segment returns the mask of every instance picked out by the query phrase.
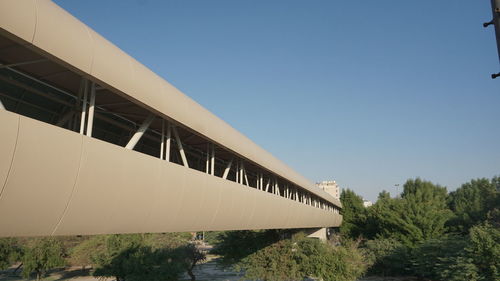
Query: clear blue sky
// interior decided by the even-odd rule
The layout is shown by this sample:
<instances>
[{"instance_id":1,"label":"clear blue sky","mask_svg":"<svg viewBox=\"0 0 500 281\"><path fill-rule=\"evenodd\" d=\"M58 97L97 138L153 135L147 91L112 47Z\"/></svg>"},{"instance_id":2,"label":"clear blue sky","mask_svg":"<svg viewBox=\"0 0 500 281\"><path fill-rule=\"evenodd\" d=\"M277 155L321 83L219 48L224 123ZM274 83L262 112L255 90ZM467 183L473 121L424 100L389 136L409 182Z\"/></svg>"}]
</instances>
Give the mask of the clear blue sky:
<instances>
[{"instance_id":1,"label":"clear blue sky","mask_svg":"<svg viewBox=\"0 0 500 281\"><path fill-rule=\"evenodd\" d=\"M422 1L325 1L258 0L162 1L144 0L96 1L56 0L58 4L230 124L312 181L335 179L343 188L348 187L372 201L383 188L395 194L395 185L418 176L446 186L451 190L472 178L500 175L500 80L491 80L488 75L500 69L492 28L483 29L481 23L491 18L490 0Z\"/></svg>"}]
</instances>

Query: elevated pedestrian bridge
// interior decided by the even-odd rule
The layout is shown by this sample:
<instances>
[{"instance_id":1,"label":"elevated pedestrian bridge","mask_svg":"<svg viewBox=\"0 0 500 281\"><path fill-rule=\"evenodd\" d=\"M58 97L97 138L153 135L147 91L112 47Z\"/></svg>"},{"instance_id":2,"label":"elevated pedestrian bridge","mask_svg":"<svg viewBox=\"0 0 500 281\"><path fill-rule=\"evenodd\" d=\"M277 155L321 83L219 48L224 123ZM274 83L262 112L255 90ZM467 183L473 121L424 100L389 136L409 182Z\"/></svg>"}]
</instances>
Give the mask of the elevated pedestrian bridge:
<instances>
[{"instance_id":1,"label":"elevated pedestrian bridge","mask_svg":"<svg viewBox=\"0 0 500 281\"><path fill-rule=\"evenodd\" d=\"M341 224L340 202L314 185L230 126L49 0L2 0L0 7L0 236L77 235L92 234L158 232L335 227Z\"/></svg>"}]
</instances>

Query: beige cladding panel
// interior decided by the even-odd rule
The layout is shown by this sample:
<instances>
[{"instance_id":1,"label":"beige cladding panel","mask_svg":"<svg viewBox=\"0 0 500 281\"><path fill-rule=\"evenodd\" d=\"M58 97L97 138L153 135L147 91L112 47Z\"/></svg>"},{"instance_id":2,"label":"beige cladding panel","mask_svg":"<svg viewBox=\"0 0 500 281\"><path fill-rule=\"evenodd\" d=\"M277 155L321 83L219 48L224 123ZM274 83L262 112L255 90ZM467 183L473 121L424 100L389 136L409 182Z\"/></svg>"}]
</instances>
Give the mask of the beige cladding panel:
<instances>
[{"instance_id":1,"label":"beige cladding panel","mask_svg":"<svg viewBox=\"0 0 500 281\"><path fill-rule=\"evenodd\" d=\"M258 207L257 205L258 195L262 192L250 187L246 187L249 193L249 195L247 199L249 202L249 209L246 211L247 215L244 226L245 229L251 229L254 221L255 213L255 212Z\"/></svg>"},{"instance_id":2,"label":"beige cladding panel","mask_svg":"<svg viewBox=\"0 0 500 281\"><path fill-rule=\"evenodd\" d=\"M233 199L233 209L231 213L236 220L234 225L240 229L246 229L249 216L250 210L251 212L252 201L250 197L251 193L248 187L241 185L237 185L234 187L238 193Z\"/></svg>"},{"instance_id":3,"label":"beige cladding panel","mask_svg":"<svg viewBox=\"0 0 500 281\"><path fill-rule=\"evenodd\" d=\"M160 184L160 162L151 156L134 151L123 149L120 153L126 154L121 175L122 179L120 180L123 184L119 186L119 192L115 194L115 199L111 202L109 210L110 214L110 219L112 227L107 229L110 233L127 233L142 232L146 227L146 223L153 207L151 203L153 199L157 196L158 185ZM103 190L108 187L102 186Z\"/></svg>"},{"instance_id":4,"label":"beige cladding panel","mask_svg":"<svg viewBox=\"0 0 500 281\"><path fill-rule=\"evenodd\" d=\"M189 101L189 99L185 99L183 94L177 89L166 81L163 81L161 89L161 93L163 98L160 104L157 105L158 110L163 113L167 116L173 118L179 122L182 120L188 120L189 118L193 118L193 113L188 111L187 108L188 108L187 104Z\"/></svg>"},{"instance_id":5,"label":"beige cladding panel","mask_svg":"<svg viewBox=\"0 0 500 281\"><path fill-rule=\"evenodd\" d=\"M160 170L160 174L159 183L154 196L151 200L151 212L147 218L144 230L147 232L164 232L175 231L175 222L180 215L183 199L185 196L184 191L186 188L186 171L189 170L182 166L157 159L155 159L159 166Z\"/></svg>"},{"instance_id":6,"label":"beige cladding panel","mask_svg":"<svg viewBox=\"0 0 500 281\"><path fill-rule=\"evenodd\" d=\"M300 207L302 211L297 214L297 221L301 223L301 224L305 226L309 226L308 223L310 220L310 209L308 208L313 208L305 205L305 204L297 202L294 202L294 205Z\"/></svg>"},{"instance_id":7,"label":"beige cladding panel","mask_svg":"<svg viewBox=\"0 0 500 281\"><path fill-rule=\"evenodd\" d=\"M258 191L258 190L248 186L245 186L245 189L248 194L246 197L247 203L245 211L242 220L243 225L242 229L248 229L250 228L255 214L255 210L257 207L257 195L262 191Z\"/></svg>"},{"instance_id":8,"label":"beige cladding panel","mask_svg":"<svg viewBox=\"0 0 500 281\"><path fill-rule=\"evenodd\" d=\"M198 132L199 134L206 135L209 124L208 125L206 121L210 113L200 105L196 102L190 98L186 103L186 111L189 115L188 123L190 128Z\"/></svg>"},{"instance_id":9,"label":"beige cladding panel","mask_svg":"<svg viewBox=\"0 0 500 281\"><path fill-rule=\"evenodd\" d=\"M88 31L88 27L61 8L48 0L37 0L37 17L36 29L33 44L44 51L73 66L86 73L90 73L93 56L93 43Z\"/></svg>"},{"instance_id":10,"label":"beige cladding panel","mask_svg":"<svg viewBox=\"0 0 500 281\"><path fill-rule=\"evenodd\" d=\"M276 210L276 214L279 219L277 220L279 220L275 225L279 228L286 228L290 219L290 212L288 199L284 198L285 197L278 196L275 201L277 202L276 207L275 205Z\"/></svg>"},{"instance_id":11,"label":"beige cladding panel","mask_svg":"<svg viewBox=\"0 0 500 281\"><path fill-rule=\"evenodd\" d=\"M226 183L220 183L221 189L221 197L219 205L217 211L212 219L212 226L213 230L225 230L229 229L228 226L237 223L238 218L232 214L235 207L235 198L240 195L239 189L241 186L235 183L230 181L226 181Z\"/></svg>"},{"instance_id":12,"label":"beige cladding panel","mask_svg":"<svg viewBox=\"0 0 500 281\"><path fill-rule=\"evenodd\" d=\"M217 177L209 176L207 178L206 174L202 174L206 179L206 188L202 203L200 206L200 216L197 216L197 219L195 223L196 226L202 229L211 229L212 223L221 203L222 189L221 184L223 180Z\"/></svg>"},{"instance_id":13,"label":"beige cladding panel","mask_svg":"<svg viewBox=\"0 0 500 281\"><path fill-rule=\"evenodd\" d=\"M0 135L0 198L1 198L3 189L9 173L13 159L15 149L18 135L19 122L20 116L9 112L4 110L0 110L0 114L1 126L2 133Z\"/></svg>"},{"instance_id":14,"label":"beige cladding panel","mask_svg":"<svg viewBox=\"0 0 500 281\"><path fill-rule=\"evenodd\" d=\"M263 229L272 228L270 222L272 217L269 212L274 209L273 201L270 193L267 193L263 191L257 191L255 203L255 207L253 211L253 215L251 220L249 224L249 229Z\"/></svg>"},{"instance_id":15,"label":"beige cladding panel","mask_svg":"<svg viewBox=\"0 0 500 281\"><path fill-rule=\"evenodd\" d=\"M25 235L51 235L55 229L54 235L115 233L158 232L201 230L257 229L274 228L294 228L338 225L341 216L245 186L110 144L8 112L0 112L0 120L4 128L0 150L7 158L14 153L12 168L4 192L0 198L0 236ZM13 152L19 118L19 136L15 153Z\"/></svg>"},{"instance_id":16,"label":"beige cladding panel","mask_svg":"<svg viewBox=\"0 0 500 281\"><path fill-rule=\"evenodd\" d=\"M190 170L186 170L184 175L186 175L184 193L182 200L181 208L174 222L176 231L196 231L196 222L200 216L204 217L211 218L202 213L201 206L204 200L204 197L207 191L206 184L206 174Z\"/></svg>"},{"instance_id":17,"label":"beige cladding panel","mask_svg":"<svg viewBox=\"0 0 500 281\"><path fill-rule=\"evenodd\" d=\"M161 95L162 89L163 91L162 79L160 78L153 72L132 58L130 58L130 64L132 68L133 72L133 80L134 78L133 88L127 89L126 93L130 93L140 101L140 102L149 106L155 105L151 107L157 109L160 104L166 99Z\"/></svg>"},{"instance_id":18,"label":"beige cladding panel","mask_svg":"<svg viewBox=\"0 0 500 281\"><path fill-rule=\"evenodd\" d=\"M121 91L132 88L134 84L134 73L130 62L130 58L121 50L119 49L100 35L92 30L88 29L94 42L94 54L91 72L91 75L102 81L108 85Z\"/></svg>"},{"instance_id":19,"label":"beige cladding panel","mask_svg":"<svg viewBox=\"0 0 500 281\"><path fill-rule=\"evenodd\" d=\"M109 233L114 228L114 224L111 218L111 211L118 207L117 202L123 188L126 184L124 175L126 156L124 149L92 138L84 137L83 151L80 170L76 185L66 213L55 233L56 235L69 234L94 234ZM122 206L124 209L128 206Z\"/></svg>"},{"instance_id":20,"label":"beige cladding panel","mask_svg":"<svg viewBox=\"0 0 500 281\"><path fill-rule=\"evenodd\" d=\"M20 117L19 134L12 167L4 191L0 200L0 237L6 231L18 236L36 235L40 233L51 234L64 211L74 186L78 171L82 145L82 139L80 135L24 117Z\"/></svg>"},{"instance_id":21,"label":"beige cladding panel","mask_svg":"<svg viewBox=\"0 0 500 281\"><path fill-rule=\"evenodd\" d=\"M36 0L26 0L22 1L18 0L0 0L0 27L10 33L14 34L25 41L31 43L35 32L36 18Z\"/></svg>"},{"instance_id":22,"label":"beige cladding panel","mask_svg":"<svg viewBox=\"0 0 500 281\"><path fill-rule=\"evenodd\" d=\"M288 215L289 217L286 224L286 228L293 228L296 224L297 220L297 216L300 211L299 212L299 208L296 208L295 205L294 201L290 200L287 200L287 206L286 208L289 213Z\"/></svg>"},{"instance_id":23,"label":"beige cladding panel","mask_svg":"<svg viewBox=\"0 0 500 281\"><path fill-rule=\"evenodd\" d=\"M313 225L318 225L323 226L324 224L324 217L322 215L323 211L320 209L316 209L315 208L314 213L310 218L311 222L315 224Z\"/></svg>"}]
</instances>

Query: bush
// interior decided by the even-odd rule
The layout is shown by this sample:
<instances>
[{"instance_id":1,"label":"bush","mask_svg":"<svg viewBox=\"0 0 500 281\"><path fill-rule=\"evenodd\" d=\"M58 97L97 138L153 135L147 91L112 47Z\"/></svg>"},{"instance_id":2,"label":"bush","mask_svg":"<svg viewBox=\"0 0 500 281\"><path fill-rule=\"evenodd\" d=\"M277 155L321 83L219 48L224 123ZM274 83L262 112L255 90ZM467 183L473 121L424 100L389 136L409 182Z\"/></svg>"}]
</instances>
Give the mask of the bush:
<instances>
[{"instance_id":1,"label":"bush","mask_svg":"<svg viewBox=\"0 0 500 281\"><path fill-rule=\"evenodd\" d=\"M6 269L21 258L22 256L22 250L19 246L16 239L12 238L3 238L1 239L0 240L0 270L2 270Z\"/></svg>"},{"instance_id":2,"label":"bush","mask_svg":"<svg viewBox=\"0 0 500 281\"><path fill-rule=\"evenodd\" d=\"M470 233L470 242L466 250L470 260L473 262L477 269L482 280L500 280L500 230L488 223L484 223L484 224L471 228Z\"/></svg>"},{"instance_id":3,"label":"bush","mask_svg":"<svg viewBox=\"0 0 500 281\"><path fill-rule=\"evenodd\" d=\"M325 281L348 281L355 280L365 272L366 267L361 254L357 247L357 243L348 242L341 246L333 246L312 238L307 238L302 235L298 235L290 240L282 240L261 249L241 260L235 268L245 270L245 278L256 280L276 281L289 280L301 280L306 277L311 277L320 278Z\"/></svg>"},{"instance_id":4,"label":"bush","mask_svg":"<svg viewBox=\"0 0 500 281\"><path fill-rule=\"evenodd\" d=\"M106 277L115 277L117 281L127 280L128 281L171 281L178 280L178 278L186 268L184 261L178 258L179 254L175 250L163 249L154 250L148 246L131 245L131 246L121 251L107 263L99 266L94 273L95 276Z\"/></svg>"},{"instance_id":5,"label":"bush","mask_svg":"<svg viewBox=\"0 0 500 281\"><path fill-rule=\"evenodd\" d=\"M421 242L412 247L404 246L396 241L388 239L371 240L365 243L364 247L366 260L371 266L369 272L374 274L393 275L412 275L438 281L456 281L460 280L477 281L495 281L500 280L500 230L487 223L471 228L469 236L452 236L440 239L434 239Z\"/></svg>"},{"instance_id":6,"label":"bush","mask_svg":"<svg viewBox=\"0 0 500 281\"><path fill-rule=\"evenodd\" d=\"M28 278L32 272L35 272L37 281L46 274L48 270L63 266L65 264L63 247L59 240L52 238L39 238L32 241L32 244L25 249L23 258L22 260L24 265L22 274L24 278Z\"/></svg>"},{"instance_id":7,"label":"bush","mask_svg":"<svg viewBox=\"0 0 500 281\"><path fill-rule=\"evenodd\" d=\"M217 239L219 242L215 245L214 254L222 255L219 261L220 265L225 266L231 266L238 263L243 259L263 248L268 246L280 240L279 232L275 230L267 230L265 231L229 231L221 233Z\"/></svg>"},{"instance_id":8,"label":"bush","mask_svg":"<svg viewBox=\"0 0 500 281\"><path fill-rule=\"evenodd\" d=\"M193 269L196 264L205 259L205 255L199 251L194 245L186 243L190 236L183 233L177 233L175 234L132 234L120 235L98 236L75 248L74 253L74 258L83 257L81 260L85 261L90 253L90 260L97 267L93 275L103 277L114 277L118 281L124 280L131 281L162 281L177 280L183 272L187 272L194 281ZM90 251L93 247L95 249L94 254Z\"/></svg>"},{"instance_id":9,"label":"bush","mask_svg":"<svg viewBox=\"0 0 500 281\"><path fill-rule=\"evenodd\" d=\"M366 241L363 246L363 252L366 262L369 266L368 272L371 274L375 274L384 276L408 274L409 261L409 248L403 245L402 243L395 239L390 238L386 239L382 238L378 239Z\"/></svg>"}]
</instances>

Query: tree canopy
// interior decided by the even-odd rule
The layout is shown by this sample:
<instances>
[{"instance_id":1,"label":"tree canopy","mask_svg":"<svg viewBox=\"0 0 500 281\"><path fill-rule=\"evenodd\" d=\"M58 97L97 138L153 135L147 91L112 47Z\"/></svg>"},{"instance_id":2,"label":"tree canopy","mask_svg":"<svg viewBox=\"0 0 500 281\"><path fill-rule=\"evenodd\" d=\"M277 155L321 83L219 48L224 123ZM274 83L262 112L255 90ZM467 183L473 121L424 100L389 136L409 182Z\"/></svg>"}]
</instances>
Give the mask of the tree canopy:
<instances>
[{"instance_id":1,"label":"tree canopy","mask_svg":"<svg viewBox=\"0 0 500 281\"><path fill-rule=\"evenodd\" d=\"M366 210L363 204L363 199L353 191L349 189L345 189L341 191L340 200L343 206L341 212L343 218L343 222L340 228L340 232L345 236L353 238L363 235L364 231L364 225L366 221Z\"/></svg>"},{"instance_id":2,"label":"tree canopy","mask_svg":"<svg viewBox=\"0 0 500 281\"><path fill-rule=\"evenodd\" d=\"M448 205L455 215L449 222L450 227L455 231L466 233L473 226L479 224L486 219L489 211L495 208L500 208L499 203L499 194L500 181L498 177L491 179L491 181L485 178L472 180L469 182L465 183L455 191L449 194Z\"/></svg>"}]
</instances>

